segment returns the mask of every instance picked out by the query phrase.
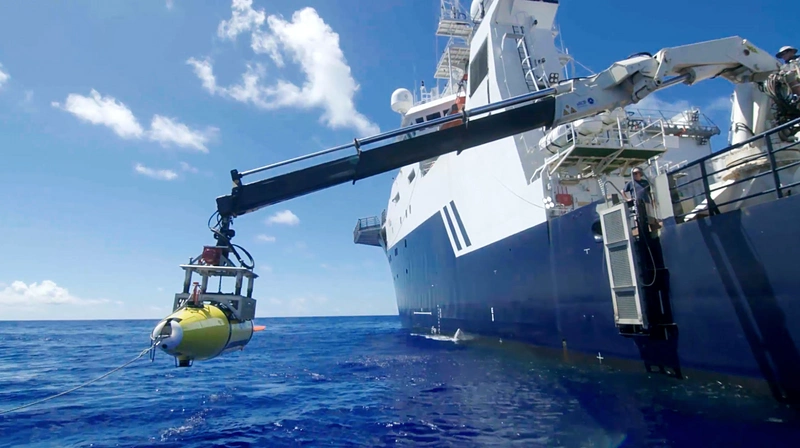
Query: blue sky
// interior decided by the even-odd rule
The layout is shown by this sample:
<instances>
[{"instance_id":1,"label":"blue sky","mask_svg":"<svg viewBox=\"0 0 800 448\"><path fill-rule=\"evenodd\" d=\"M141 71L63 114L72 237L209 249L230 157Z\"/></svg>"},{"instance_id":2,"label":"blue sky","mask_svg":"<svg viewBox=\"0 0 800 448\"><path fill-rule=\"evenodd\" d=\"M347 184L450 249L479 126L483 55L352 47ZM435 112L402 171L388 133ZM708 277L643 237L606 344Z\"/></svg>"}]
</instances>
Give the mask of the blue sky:
<instances>
[{"instance_id":1,"label":"blue sky","mask_svg":"<svg viewBox=\"0 0 800 448\"><path fill-rule=\"evenodd\" d=\"M4 262L0 262L0 319L107 318L158 318L168 314L174 292L182 286L182 271L177 267L212 241L205 222L215 209L215 197L230 192L229 170L244 170L336 145L399 125L399 117L388 108L391 91L423 79L430 85L438 53L433 34L439 9L437 0L255 1L251 8L232 8L232 1L116 0L62 2L27 0L6 5L0 19L0 226L3 237ZM385 314L397 313L388 262L378 248L353 245L351 234L357 218L377 214L385 208L393 172L352 185L347 184L280 204L236 220L237 242L254 254L262 277L256 282L260 316ZM644 3L610 8L605 2L574 1L561 6L558 18L567 47L578 60L596 72L636 52L739 34L772 52L792 37L799 6L779 1L751 3L674 1L668 4ZM649 105L680 103L701 106L723 130L727 130L729 83L714 80L692 88L681 86L660 93ZM712 141L717 148L724 146L725 134Z\"/></svg>"}]
</instances>

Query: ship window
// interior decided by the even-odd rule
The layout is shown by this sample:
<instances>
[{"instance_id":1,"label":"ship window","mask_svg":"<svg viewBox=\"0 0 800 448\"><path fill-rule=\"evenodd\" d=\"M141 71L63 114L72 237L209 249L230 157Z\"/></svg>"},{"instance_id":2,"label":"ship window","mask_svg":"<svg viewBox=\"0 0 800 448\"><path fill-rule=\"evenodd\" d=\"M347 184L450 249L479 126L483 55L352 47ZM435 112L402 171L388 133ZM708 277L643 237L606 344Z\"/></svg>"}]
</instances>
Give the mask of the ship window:
<instances>
[{"instance_id":1,"label":"ship window","mask_svg":"<svg viewBox=\"0 0 800 448\"><path fill-rule=\"evenodd\" d=\"M488 38L482 45L469 65L469 75L470 97L473 96L477 88L488 74L488 49L487 51Z\"/></svg>"},{"instance_id":2,"label":"ship window","mask_svg":"<svg viewBox=\"0 0 800 448\"><path fill-rule=\"evenodd\" d=\"M408 176L408 182L411 183L415 178L415 171L413 168Z\"/></svg>"},{"instance_id":3,"label":"ship window","mask_svg":"<svg viewBox=\"0 0 800 448\"><path fill-rule=\"evenodd\" d=\"M415 123L422 123L424 120L424 118L422 117L418 117L415 121Z\"/></svg>"},{"instance_id":4,"label":"ship window","mask_svg":"<svg viewBox=\"0 0 800 448\"><path fill-rule=\"evenodd\" d=\"M399 192L397 193L396 194L392 200L393 202L397 203L399 200L400 199Z\"/></svg>"},{"instance_id":5,"label":"ship window","mask_svg":"<svg viewBox=\"0 0 800 448\"><path fill-rule=\"evenodd\" d=\"M395 248L394 253L395 256L399 255L398 254L398 248Z\"/></svg>"},{"instance_id":6,"label":"ship window","mask_svg":"<svg viewBox=\"0 0 800 448\"><path fill-rule=\"evenodd\" d=\"M407 240L404 239L404 247L407 247Z\"/></svg>"},{"instance_id":7,"label":"ship window","mask_svg":"<svg viewBox=\"0 0 800 448\"><path fill-rule=\"evenodd\" d=\"M441 115L439 112L435 112L435 113L428 115L425 117L426 121L428 121L436 119L441 117Z\"/></svg>"}]
</instances>

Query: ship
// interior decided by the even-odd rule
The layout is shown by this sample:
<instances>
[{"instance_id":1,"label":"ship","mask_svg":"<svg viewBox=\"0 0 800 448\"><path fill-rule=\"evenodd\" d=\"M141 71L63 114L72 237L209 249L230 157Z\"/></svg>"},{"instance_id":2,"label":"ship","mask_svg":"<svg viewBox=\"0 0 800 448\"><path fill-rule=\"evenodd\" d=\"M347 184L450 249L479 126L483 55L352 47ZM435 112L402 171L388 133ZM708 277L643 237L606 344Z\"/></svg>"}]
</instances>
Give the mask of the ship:
<instances>
[{"instance_id":1,"label":"ship","mask_svg":"<svg viewBox=\"0 0 800 448\"><path fill-rule=\"evenodd\" d=\"M797 296L800 280L795 263L800 244L800 185L797 98L778 93L774 82L737 84L733 89L728 147L713 151L710 140L722 131L698 108L681 111L644 110L634 105L590 119L524 132L459 152L448 153L400 168L393 180L386 209L379 215L359 219L354 230L354 243L378 247L385 252L392 277L400 321L409 331L451 335L459 332L516 341L535 346L639 363L646 369L682 378L686 369L761 380L777 400L800 401L800 300ZM414 128L397 139L411 139L446 126L417 130L415 125L537 91L545 91L563 80L577 77L581 65L563 48L556 20L558 0L473 0L468 9L459 0L441 0L436 36L446 44L433 74L438 84L394 91L390 107L401 116L401 128ZM648 181L650 202L624 191L637 167Z\"/></svg>"}]
</instances>

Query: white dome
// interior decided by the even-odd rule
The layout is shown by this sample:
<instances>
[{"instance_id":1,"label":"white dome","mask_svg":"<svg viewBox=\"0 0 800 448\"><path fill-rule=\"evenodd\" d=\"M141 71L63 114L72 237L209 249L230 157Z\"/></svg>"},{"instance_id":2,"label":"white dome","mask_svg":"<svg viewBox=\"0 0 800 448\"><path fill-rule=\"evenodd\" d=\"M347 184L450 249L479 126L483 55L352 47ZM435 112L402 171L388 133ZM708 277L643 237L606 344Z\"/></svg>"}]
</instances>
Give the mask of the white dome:
<instances>
[{"instance_id":1,"label":"white dome","mask_svg":"<svg viewBox=\"0 0 800 448\"><path fill-rule=\"evenodd\" d=\"M481 6L482 0L473 0L470 7L470 18L474 21L478 21L480 18Z\"/></svg>"},{"instance_id":2,"label":"white dome","mask_svg":"<svg viewBox=\"0 0 800 448\"><path fill-rule=\"evenodd\" d=\"M403 88L399 88L394 91L391 96L391 106L392 110L400 114L405 114L413 105L413 96L411 92L407 89Z\"/></svg>"}]
</instances>

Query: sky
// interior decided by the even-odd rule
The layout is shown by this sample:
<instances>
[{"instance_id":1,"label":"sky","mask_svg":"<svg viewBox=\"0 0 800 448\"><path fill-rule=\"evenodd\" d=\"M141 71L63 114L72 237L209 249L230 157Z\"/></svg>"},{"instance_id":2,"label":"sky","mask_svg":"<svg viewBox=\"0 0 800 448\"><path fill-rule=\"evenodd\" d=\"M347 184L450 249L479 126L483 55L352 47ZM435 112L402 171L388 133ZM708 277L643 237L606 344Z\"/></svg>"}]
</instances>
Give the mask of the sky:
<instances>
[{"instance_id":1,"label":"sky","mask_svg":"<svg viewBox=\"0 0 800 448\"><path fill-rule=\"evenodd\" d=\"M214 241L205 223L216 208L215 197L230 193L230 169L247 170L396 128L400 119L388 106L394 88L412 88L422 79L430 86L442 45L434 36L439 6L438 0L385 0L377 1L218 0L203 2L184 0L80 0L66 3L39 0L6 3L0 21L0 231L4 237L0 265L0 320L158 318L169 315L174 294L182 288L183 274L179 266ZM357 218L378 215L386 206L394 172L351 183L272 206L234 220L235 240L256 258L258 316L359 315L397 314L394 289L386 258L380 248L353 244L352 234ZM790 42L800 6L782 1L751 3L675 0L667 4L648 2L615 6L581 0L562 3L557 17L565 44L578 61L596 72L634 53L739 34L772 53ZM649 97L641 107L679 110L688 105L699 106L724 132L711 143L717 150L725 145L732 84L714 79L694 87L678 86Z\"/></svg>"}]
</instances>

